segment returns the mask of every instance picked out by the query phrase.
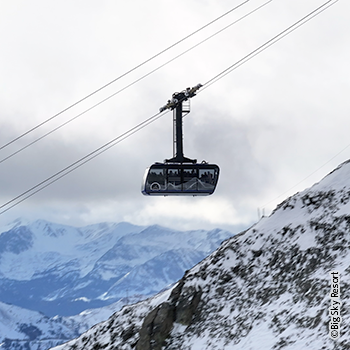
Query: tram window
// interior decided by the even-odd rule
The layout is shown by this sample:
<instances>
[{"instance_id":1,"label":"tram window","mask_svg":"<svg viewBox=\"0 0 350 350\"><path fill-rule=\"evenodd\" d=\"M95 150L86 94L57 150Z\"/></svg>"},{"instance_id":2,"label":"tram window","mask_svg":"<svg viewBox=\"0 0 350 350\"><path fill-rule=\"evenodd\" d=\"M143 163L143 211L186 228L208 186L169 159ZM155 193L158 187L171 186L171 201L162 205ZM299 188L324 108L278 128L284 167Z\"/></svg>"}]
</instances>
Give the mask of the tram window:
<instances>
[{"instance_id":1,"label":"tram window","mask_svg":"<svg viewBox=\"0 0 350 350\"><path fill-rule=\"evenodd\" d=\"M166 186L165 187L165 183L166 183L163 169L151 169L148 176L148 180L147 182L148 188L152 190L153 191L164 190Z\"/></svg>"},{"instance_id":2,"label":"tram window","mask_svg":"<svg viewBox=\"0 0 350 350\"><path fill-rule=\"evenodd\" d=\"M169 168L168 171L167 176L168 174L168 189L171 190L181 190L181 170L176 168Z\"/></svg>"},{"instance_id":3,"label":"tram window","mask_svg":"<svg viewBox=\"0 0 350 350\"><path fill-rule=\"evenodd\" d=\"M183 169L183 190L186 191L197 191L198 187L198 173L196 169Z\"/></svg>"},{"instance_id":4,"label":"tram window","mask_svg":"<svg viewBox=\"0 0 350 350\"><path fill-rule=\"evenodd\" d=\"M199 196L212 194L214 192L219 176L219 168L215 165L210 164L206 165L198 164L179 164L162 164L158 163L151 166L145 173L142 189L142 193L146 195L199 195Z\"/></svg>"},{"instance_id":5,"label":"tram window","mask_svg":"<svg viewBox=\"0 0 350 350\"><path fill-rule=\"evenodd\" d=\"M215 170L213 169L200 169L199 172L199 189L207 189L214 188L215 182Z\"/></svg>"}]
</instances>

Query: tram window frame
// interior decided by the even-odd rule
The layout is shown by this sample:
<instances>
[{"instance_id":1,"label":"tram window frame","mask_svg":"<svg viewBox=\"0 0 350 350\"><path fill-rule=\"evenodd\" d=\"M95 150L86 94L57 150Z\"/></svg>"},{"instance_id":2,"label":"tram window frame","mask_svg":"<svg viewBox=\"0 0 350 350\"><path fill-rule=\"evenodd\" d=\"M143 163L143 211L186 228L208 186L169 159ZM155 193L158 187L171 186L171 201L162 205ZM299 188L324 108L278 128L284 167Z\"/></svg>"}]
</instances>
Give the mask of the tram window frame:
<instances>
[{"instance_id":1,"label":"tram window frame","mask_svg":"<svg viewBox=\"0 0 350 350\"><path fill-rule=\"evenodd\" d=\"M183 168L182 171L183 187L183 191L185 191L189 192L193 191L197 192L198 190L198 169L195 167L189 168L191 167L187 168ZM186 175L186 173L190 173L190 175ZM192 183L188 186L187 184L191 183L190 182ZM185 180L188 179L188 181Z\"/></svg>"},{"instance_id":2,"label":"tram window frame","mask_svg":"<svg viewBox=\"0 0 350 350\"><path fill-rule=\"evenodd\" d=\"M182 191L182 169L176 167L166 168L167 187L166 185L167 190L174 191Z\"/></svg>"},{"instance_id":3,"label":"tram window frame","mask_svg":"<svg viewBox=\"0 0 350 350\"><path fill-rule=\"evenodd\" d=\"M216 180L217 176L215 169L210 168L207 168L203 169L199 169L198 180L199 178L199 187L202 187L198 189L200 190L205 190L214 189L215 187ZM210 174L210 178L209 176Z\"/></svg>"},{"instance_id":4,"label":"tram window frame","mask_svg":"<svg viewBox=\"0 0 350 350\"><path fill-rule=\"evenodd\" d=\"M160 168L153 168L152 170L151 168L147 177L147 182L146 186L147 186L149 190L153 191L157 191L159 190L151 187L155 184L157 184L160 186L159 191L163 191L166 190L166 177L164 173L164 169Z\"/></svg>"}]
</instances>

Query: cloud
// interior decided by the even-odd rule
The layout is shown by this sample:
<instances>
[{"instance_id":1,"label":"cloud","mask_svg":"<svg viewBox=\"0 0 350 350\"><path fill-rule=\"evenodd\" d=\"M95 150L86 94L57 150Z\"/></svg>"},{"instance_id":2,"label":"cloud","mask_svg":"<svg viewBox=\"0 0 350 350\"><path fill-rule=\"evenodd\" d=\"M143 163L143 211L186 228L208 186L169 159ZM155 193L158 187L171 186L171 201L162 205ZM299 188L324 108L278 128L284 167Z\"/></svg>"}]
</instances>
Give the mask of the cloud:
<instances>
[{"instance_id":1,"label":"cloud","mask_svg":"<svg viewBox=\"0 0 350 350\"><path fill-rule=\"evenodd\" d=\"M345 15L350 9L349 3L340 2L193 98L191 112L184 120L185 156L218 164L221 170L220 179L215 195L207 198L148 198L141 195L140 186L144 170L153 163L172 156L172 114L168 114L3 215L0 221L6 222L17 216L30 216L78 224L110 220L128 220L138 223L165 223L186 227L201 227L249 225L257 219L257 208L269 203L265 211L269 211L285 197L273 200L282 194L286 196L311 185L349 156L349 152L338 153L348 145L349 109L349 47L345 33L350 25ZM0 43L2 47L2 64L0 68L3 88L0 103L0 139L3 144L65 108L228 10L233 4L179 1L175 6L156 0L146 4L141 1L129 3L81 1L56 3L37 0L31 2L19 1L3 4L0 16ZM213 26L106 88L6 149L0 151L1 159L129 85L130 87L9 160L0 164L0 198L3 203L42 181L158 112L174 92L207 81L322 3L318 1L289 0L270 4L216 37L138 82L134 82L206 37L259 5L262 1L252 1ZM299 182L323 165L327 164L304 182Z\"/></svg>"}]
</instances>

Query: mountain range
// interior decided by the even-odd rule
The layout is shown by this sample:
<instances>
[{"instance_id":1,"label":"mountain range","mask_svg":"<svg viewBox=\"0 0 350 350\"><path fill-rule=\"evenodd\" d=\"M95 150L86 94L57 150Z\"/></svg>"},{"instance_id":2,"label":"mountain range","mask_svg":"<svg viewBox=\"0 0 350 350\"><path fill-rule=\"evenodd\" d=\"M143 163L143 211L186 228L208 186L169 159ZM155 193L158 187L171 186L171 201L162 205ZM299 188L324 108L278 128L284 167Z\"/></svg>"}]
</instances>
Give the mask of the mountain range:
<instances>
[{"instance_id":1,"label":"mountain range","mask_svg":"<svg viewBox=\"0 0 350 350\"><path fill-rule=\"evenodd\" d=\"M256 350L301 350L339 350L350 349L350 249L350 161L342 164L317 184L283 201L269 217L265 217L249 229L227 240L214 252L191 269L170 289L146 300L124 307L109 318L68 343L58 346L54 350L91 350L96 349L117 350Z\"/></svg>"},{"instance_id":2,"label":"mountain range","mask_svg":"<svg viewBox=\"0 0 350 350\"><path fill-rule=\"evenodd\" d=\"M16 221L0 229L0 343L3 349L22 349L43 350L73 338L105 319L126 304L144 299L172 286L186 271L204 258L217 248L223 240L233 234L219 229L208 231L202 230L180 231L155 225L146 227L133 225L128 223L103 223L80 228L52 223L41 220L30 222Z\"/></svg>"},{"instance_id":3,"label":"mountain range","mask_svg":"<svg viewBox=\"0 0 350 350\"><path fill-rule=\"evenodd\" d=\"M96 324L106 319L115 312L121 309L124 305L138 301L138 298L124 298L117 302L102 308L90 309L84 311L77 315L65 317L59 316L49 317L39 312L25 309L17 306L0 302L0 348L4 350L45 350L63 343L78 336Z\"/></svg>"}]
</instances>

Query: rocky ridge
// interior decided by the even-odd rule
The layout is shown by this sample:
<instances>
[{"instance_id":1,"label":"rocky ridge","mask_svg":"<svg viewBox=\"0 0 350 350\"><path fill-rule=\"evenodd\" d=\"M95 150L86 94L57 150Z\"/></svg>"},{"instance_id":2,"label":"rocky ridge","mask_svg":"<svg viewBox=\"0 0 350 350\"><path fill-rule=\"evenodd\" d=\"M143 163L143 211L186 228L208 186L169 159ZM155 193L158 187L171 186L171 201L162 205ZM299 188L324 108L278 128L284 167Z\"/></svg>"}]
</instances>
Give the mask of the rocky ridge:
<instances>
[{"instance_id":1,"label":"rocky ridge","mask_svg":"<svg viewBox=\"0 0 350 350\"><path fill-rule=\"evenodd\" d=\"M152 299L127 307L116 313L106 322L97 325L77 339L55 348L59 350L101 349L136 350L190 350L287 349L336 350L350 349L349 333L350 329L350 309L346 306L350 301L350 162L345 162L321 181L310 188L289 198L280 204L270 216L261 220L248 230L224 242L219 249L186 273L173 289ZM331 293L331 271L339 272L340 292L336 299L342 304L339 337L330 338L330 309L332 304Z\"/></svg>"}]
</instances>

